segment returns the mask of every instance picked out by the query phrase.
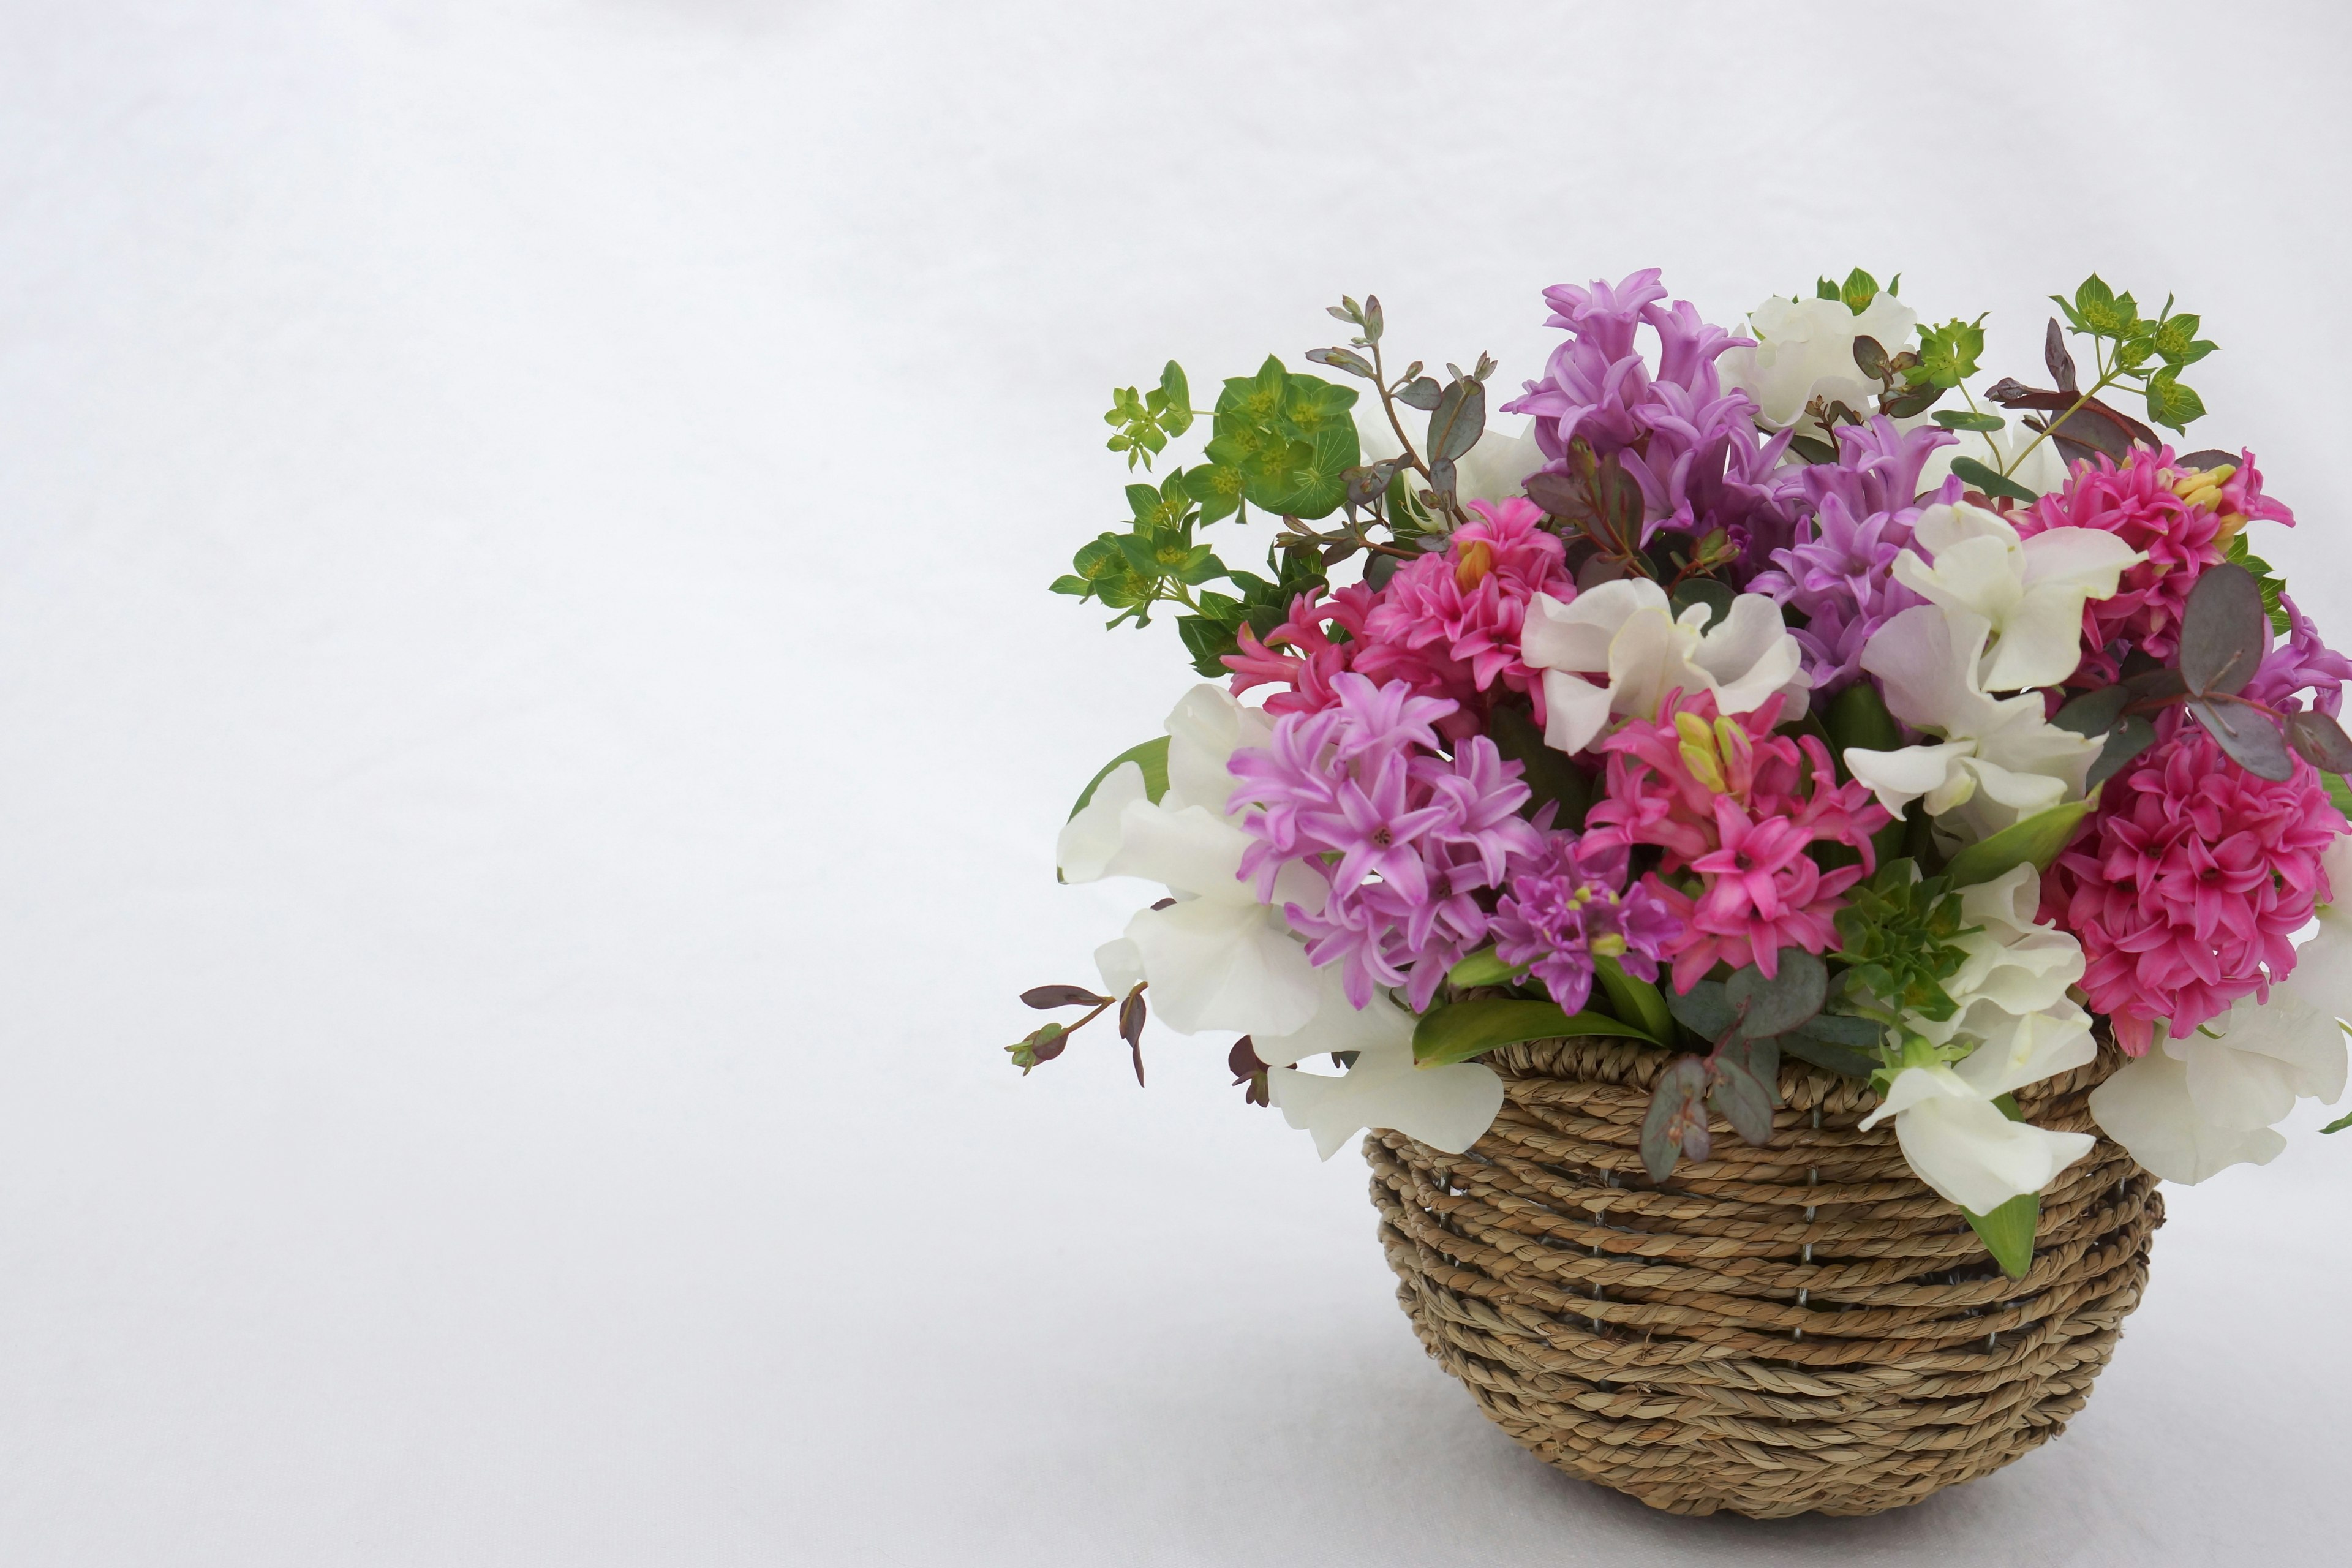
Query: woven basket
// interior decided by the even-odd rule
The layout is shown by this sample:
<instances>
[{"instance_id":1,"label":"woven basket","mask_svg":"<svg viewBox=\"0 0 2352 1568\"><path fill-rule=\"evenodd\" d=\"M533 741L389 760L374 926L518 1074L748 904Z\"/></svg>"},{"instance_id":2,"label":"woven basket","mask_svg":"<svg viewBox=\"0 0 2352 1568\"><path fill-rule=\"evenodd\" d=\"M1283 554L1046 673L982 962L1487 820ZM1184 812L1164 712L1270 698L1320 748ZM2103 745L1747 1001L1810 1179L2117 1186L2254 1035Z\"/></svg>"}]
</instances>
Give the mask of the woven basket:
<instances>
[{"instance_id":1,"label":"woven basket","mask_svg":"<svg viewBox=\"0 0 2352 1568\"><path fill-rule=\"evenodd\" d=\"M2105 1136L2043 1195L2034 1258L2022 1281L2003 1276L1959 1213L1910 1173L1889 1125L1855 1131L1876 1098L1855 1081L1795 1063L1784 1066L1771 1146L1753 1149L1717 1121L1711 1160L1681 1165L1662 1188L1646 1178L1637 1145L1652 1083L1671 1058L1621 1040L1580 1039L1507 1047L1485 1058L1503 1078L1507 1099L1495 1126L1465 1155L1447 1155L1392 1131L1374 1132L1364 1146L1399 1298L1427 1349L1515 1439L1554 1466L1675 1513L1865 1514L1898 1507L2000 1468L2055 1436L2085 1401L2146 1282L2150 1238L2164 1213L2154 1179ZM2045 1127L2093 1131L2087 1093L2121 1062L2114 1055L2018 1092L2028 1118Z\"/></svg>"}]
</instances>

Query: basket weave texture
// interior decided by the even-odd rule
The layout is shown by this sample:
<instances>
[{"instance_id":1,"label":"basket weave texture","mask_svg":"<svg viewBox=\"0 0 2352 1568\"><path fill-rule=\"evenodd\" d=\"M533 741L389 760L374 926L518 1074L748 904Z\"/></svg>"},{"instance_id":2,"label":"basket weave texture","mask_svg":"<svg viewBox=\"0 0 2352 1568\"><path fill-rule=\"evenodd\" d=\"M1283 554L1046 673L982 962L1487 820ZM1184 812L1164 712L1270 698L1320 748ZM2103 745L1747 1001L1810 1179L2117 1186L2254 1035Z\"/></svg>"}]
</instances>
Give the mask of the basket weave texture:
<instances>
[{"instance_id":1,"label":"basket weave texture","mask_svg":"<svg viewBox=\"0 0 2352 1568\"><path fill-rule=\"evenodd\" d=\"M2034 1258L2023 1280L2002 1275L1958 1211L1912 1175L1889 1124L1856 1131L1877 1098L1860 1083L1797 1062L1783 1066L1771 1145L1751 1148L1718 1120L1710 1160L1680 1165L1662 1187L1647 1179L1637 1146L1653 1082L1672 1058L1621 1040L1586 1038L1506 1047L1484 1058L1503 1078L1507 1099L1496 1124L1466 1154L1450 1155L1389 1131L1366 1138L1381 1237L1405 1308L1426 1348L1512 1437L1554 1466L1676 1514L1868 1514L1907 1504L2007 1464L2055 1436L2085 1401L2147 1280L2150 1238L2164 1215L2155 1179L2105 1136L2043 1194ZM2107 1052L2097 1062L2018 1091L2021 1109L2040 1126L2095 1132L2085 1099L2122 1059Z\"/></svg>"}]
</instances>

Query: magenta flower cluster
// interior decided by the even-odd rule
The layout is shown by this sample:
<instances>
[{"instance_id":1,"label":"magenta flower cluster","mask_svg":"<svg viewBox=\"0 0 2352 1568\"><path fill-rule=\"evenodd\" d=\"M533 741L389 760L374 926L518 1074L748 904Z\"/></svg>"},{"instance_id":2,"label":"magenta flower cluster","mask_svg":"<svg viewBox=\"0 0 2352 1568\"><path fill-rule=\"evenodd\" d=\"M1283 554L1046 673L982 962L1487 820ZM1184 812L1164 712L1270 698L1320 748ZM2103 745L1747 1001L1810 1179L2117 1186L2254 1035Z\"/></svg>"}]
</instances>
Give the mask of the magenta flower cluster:
<instances>
[{"instance_id":1,"label":"magenta flower cluster","mask_svg":"<svg viewBox=\"0 0 2352 1568\"><path fill-rule=\"evenodd\" d=\"M1230 762L1246 830L1255 838L1240 868L1267 899L1284 864L1303 859L1329 879L1329 895L1319 913L1291 904L1284 911L1317 965L1342 963L1344 994L1359 1008L1369 1004L1375 986L1402 986L1416 1009L1426 1008L1448 969L1486 939L1491 916L1478 894L1506 888L1514 870L1542 852L1545 835L1518 811L1530 799L1517 763L1504 761L1491 740L1477 734L1455 742L1451 757L1441 754L1438 724L1457 710L1451 700L1417 695L1402 680L1378 686L1359 672L1344 671L1332 678L1333 705L1318 711L1285 713L1267 747L1239 750Z\"/></svg>"},{"instance_id":2,"label":"magenta flower cluster","mask_svg":"<svg viewBox=\"0 0 2352 1568\"><path fill-rule=\"evenodd\" d=\"M1542 853L1514 872L1489 923L1497 956L1515 969L1528 970L1565 1012L1581 1011L1591 998L1598 960L1614 959L1627 975L1654 983L1681 925L1662 898L1646 884L1627 889L1630 849L1621 837L1557 832L1549 835Z\"/></svg>"}]
</instances>

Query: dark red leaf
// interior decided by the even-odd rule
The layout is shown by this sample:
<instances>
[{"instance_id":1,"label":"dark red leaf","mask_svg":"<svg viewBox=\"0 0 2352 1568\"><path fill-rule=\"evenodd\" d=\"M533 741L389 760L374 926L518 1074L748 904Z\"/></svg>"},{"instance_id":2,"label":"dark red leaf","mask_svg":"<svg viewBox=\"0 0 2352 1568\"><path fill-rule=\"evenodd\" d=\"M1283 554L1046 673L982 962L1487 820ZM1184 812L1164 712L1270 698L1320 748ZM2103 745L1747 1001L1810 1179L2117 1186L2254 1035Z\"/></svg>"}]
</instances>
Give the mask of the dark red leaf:
<instances>
[{"instance_id":1,"label":"dark red leaf","mask_svg":"<svg viewBox=\"0 0 2352 1568\"><path fill-rule=\"evenodd\" d=\"M1234 1075L1234 1082L1237 1084L1246 1081L1254 1075L1268 1070L1267 1065L1259 1059L1255 1053L1253 1037L1245 1034L1236 1041L1229 1053L1227 1068Z\"/></svg>"},{"instance_id":2,"label":"dark red leaf","mask_svg":"<svg viewBox=\"0 0 2352 1568\"><path fill-rule=\"evenodd\" d=\"M2049 321L2045 336L2045 364L2061 392L2071 396L2078 394L2077 375L2075 364L2066 346L2063 329L2058 320L2053 317Z\"/></svg>"},{"instance_id":3,"label":"dark red leaf","mask_svg":"<svg viewBox=\"0 0 2352 1568\"><path fill-rule=\"evenodd\" d=\"M1021 1000L1031 1008L1043 1010L1073 1005L1098 1005L1110 1002L1111 998L1100 995L1082 986L1065 984L1050 984L1034 987L1021 994Z\"/></svg>"},{"instance_id":4,"label":"dark red leaf","mask_svg":"<svg viewBox=\"0 0 2352 1568\"><path fill-rule=\"evenodd\" d=\"M1150 907L1155 912L1174 907L1178 900L1171 897L1168 897L1156 901Z\"/></svg>"},{"instance_id":5,"label":"dark red leaf","mask_svg":"<svg viewBox=\"0 0 2352 1568\"><path fill-rule=\"evenodd\" d=\"M2234 467L2240 460L2240 455L2218 449L2209 448L2187 455L2178 459L2179 466L2209 471L2226 465Z\"/></svg>"}]
</instances>

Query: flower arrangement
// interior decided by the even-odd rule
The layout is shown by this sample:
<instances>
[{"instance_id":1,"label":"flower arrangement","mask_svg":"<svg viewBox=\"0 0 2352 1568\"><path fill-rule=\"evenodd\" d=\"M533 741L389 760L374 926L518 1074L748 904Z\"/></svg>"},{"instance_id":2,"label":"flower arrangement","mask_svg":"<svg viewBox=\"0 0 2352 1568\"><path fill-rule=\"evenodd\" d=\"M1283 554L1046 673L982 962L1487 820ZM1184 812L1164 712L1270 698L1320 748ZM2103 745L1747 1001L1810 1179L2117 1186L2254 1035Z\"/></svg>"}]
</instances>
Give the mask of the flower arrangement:
<instances>
[{"instance_id":1,"label":"flower arrangement","mask_svg":"<svg viewBox=\"0 0 2352 1568\"><path fill-rule=\"evenodd\" d=\"M1055 588L1140 628L1166 608L1201 675L1156 737L1112 761L1082 792L1057 845L1063 879L1138 878L1166 889L1096 954L1102 986L1044 985L1024 995L1033 1008L1086 1008L1009 1047L1024 1071L1059 1056L1078 1026L1114 1011L1140 1081L1147 1007L1177 1032L1229 1031L1234 1081L1330 1153L1367 1126L1460 1153L1493 1123L1504 1093L1481 1054L1519 1041L1604 1035L1666 1052L1640 1142L1654 1183L1709 1154L1717 1119L1752 1144L1769 1141L1782 1057L1867 1081L1917 1178L1963 1211L2003 1269L2027 1271L2040 1194L2094 1139L2021 1120L2013 1091L2116 1050L2126 1059L2090 1097L2097 1124L2153 1173L2184 1183L2276 1156L2295 1100L2341 1096L2352 981L2343 907L2352 744L2336 722L2352 662L2327 647L2248 536L2294 522L2246 451L2174 449L2203 405L2179 375L2216 348L2169 300L2153 320L2095 275L2059 304L2042 344L2047 385L1978 381L1984 318L1931 325L1864 271L1751 312L1746 337L1709 323L1650 272L1545 291L1561 342L1501 412L1527 416L1516 437L1486 426L1493 362L1391 369L1380 300L1341 300L1350 342L1306 353L1331 380L1269 360L1197 411L1181 368L1114 395L1109 447L1143 472L1205 422L1199 460L1127 487L1131 521L1087 543ZM1256 521L1273 524L1262 572L1228 567L1218 552Z\"/></svg>"}]
</instances>

